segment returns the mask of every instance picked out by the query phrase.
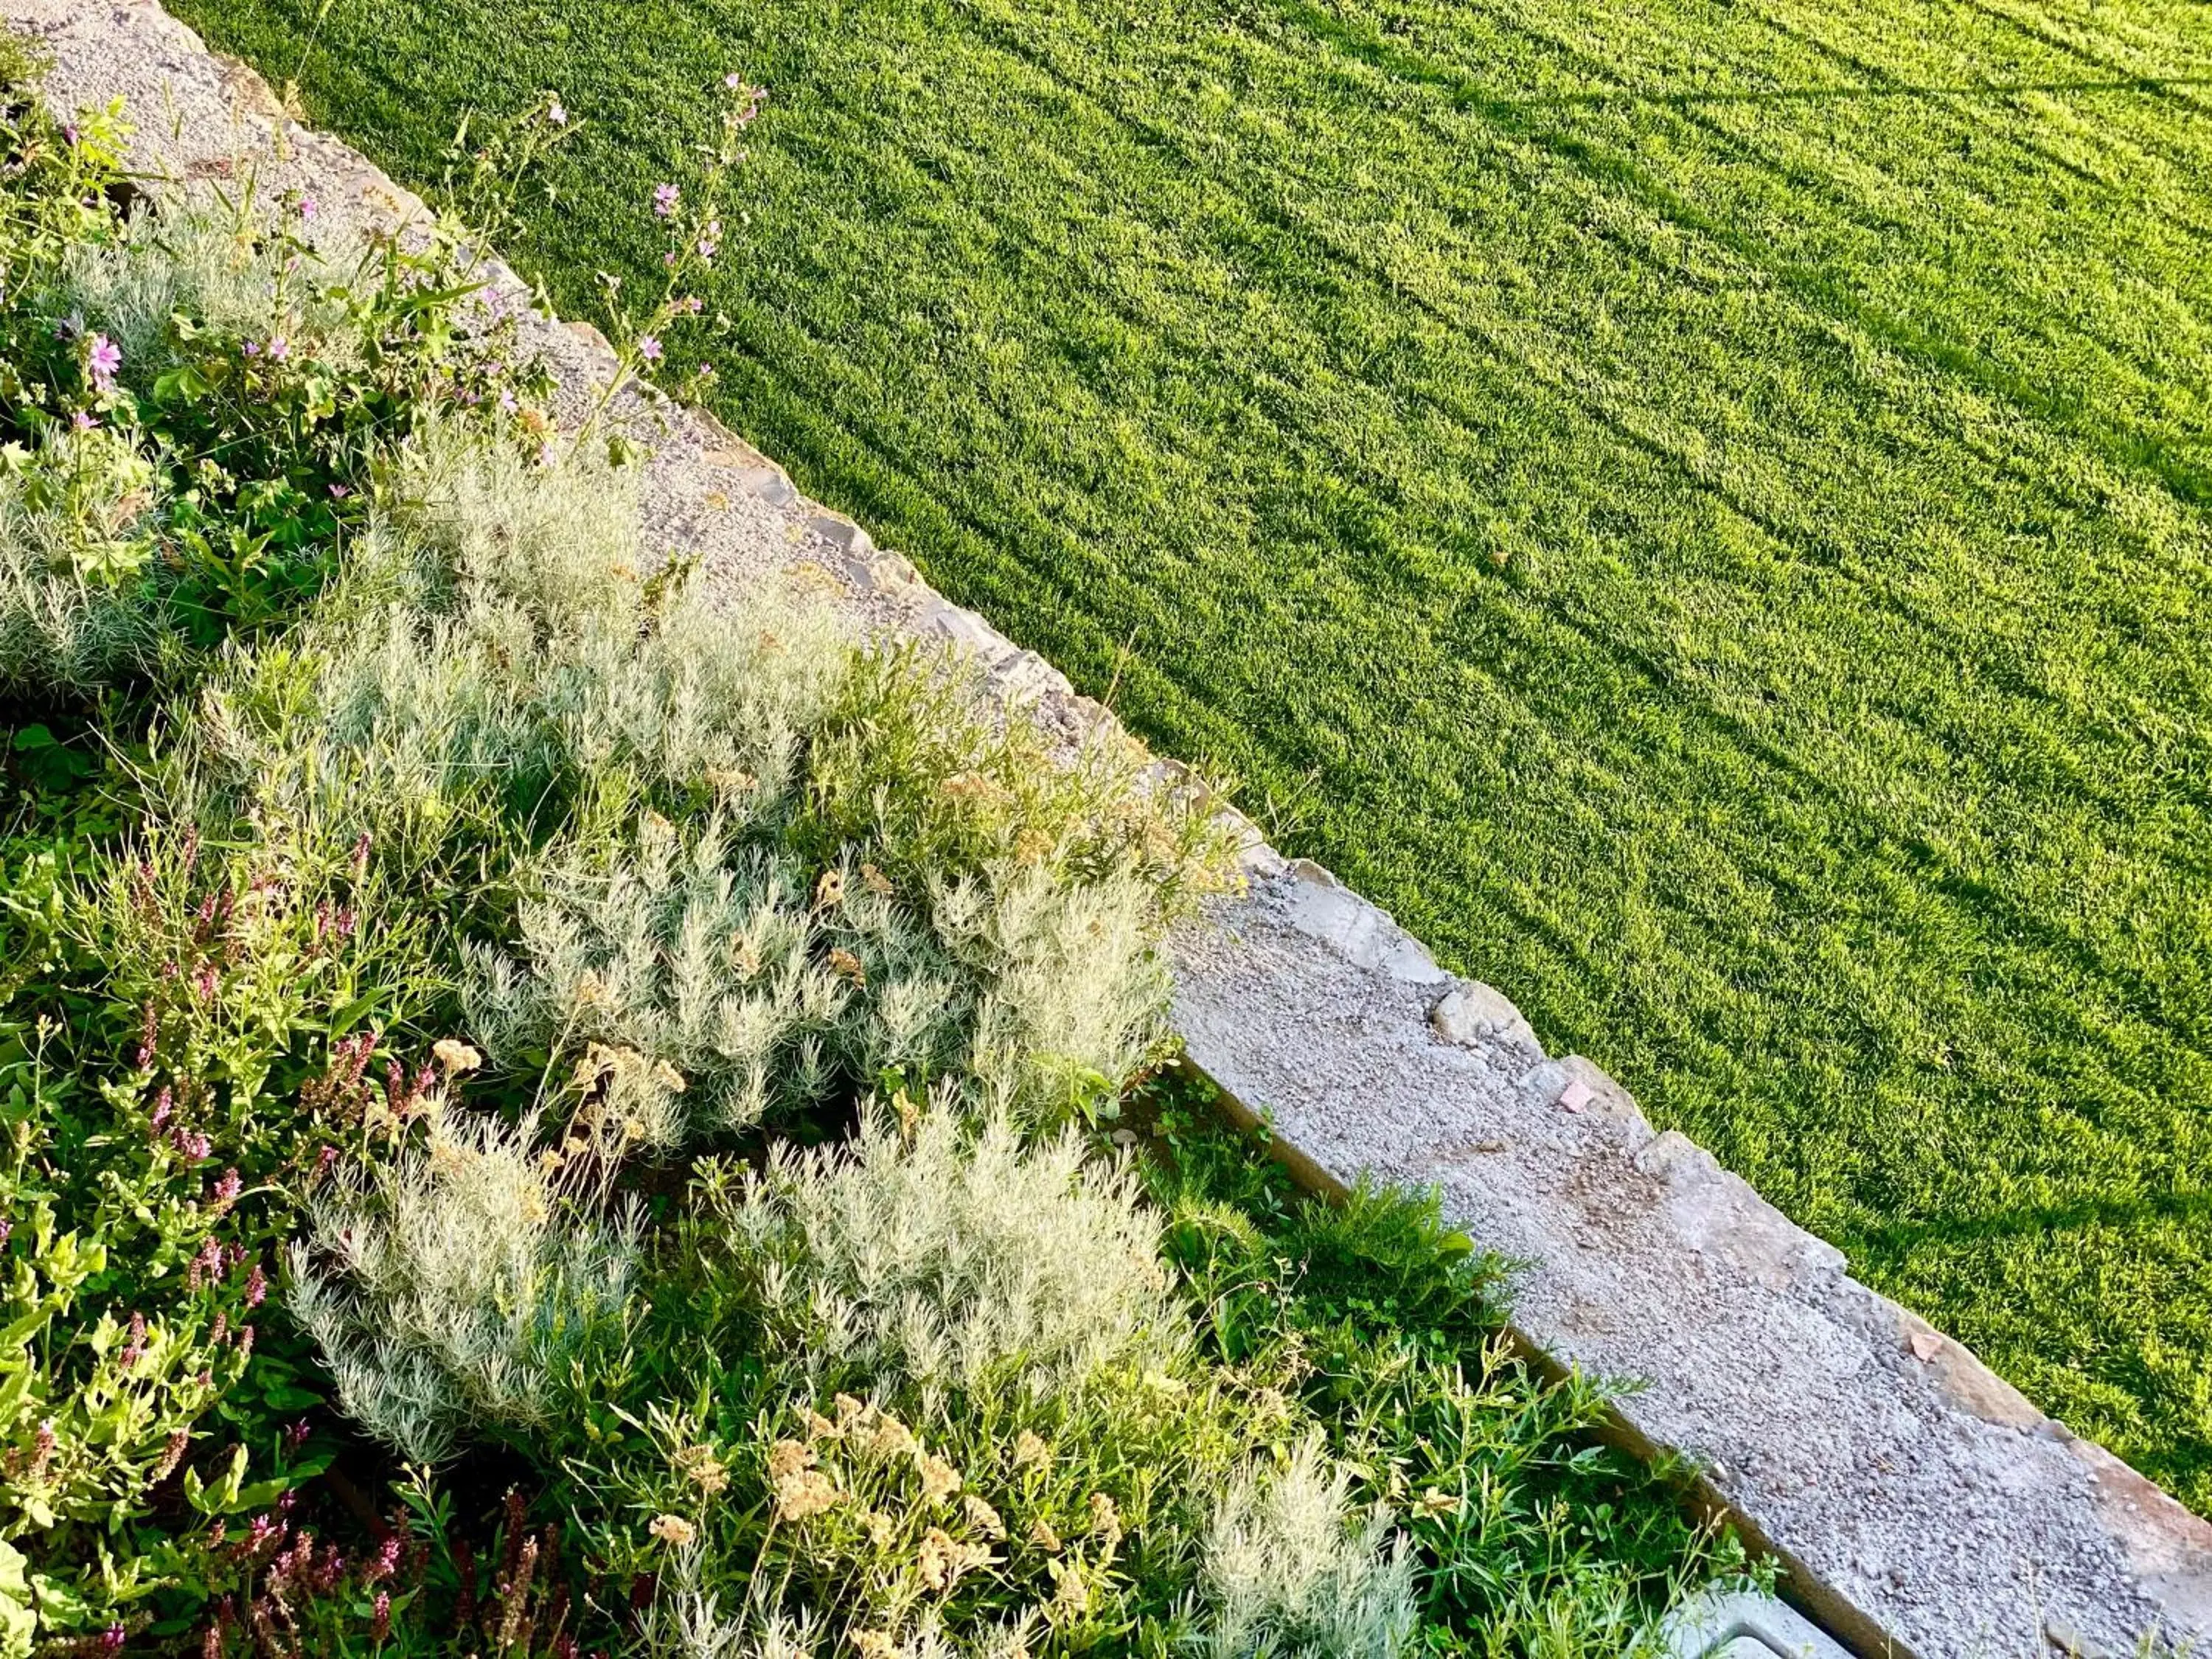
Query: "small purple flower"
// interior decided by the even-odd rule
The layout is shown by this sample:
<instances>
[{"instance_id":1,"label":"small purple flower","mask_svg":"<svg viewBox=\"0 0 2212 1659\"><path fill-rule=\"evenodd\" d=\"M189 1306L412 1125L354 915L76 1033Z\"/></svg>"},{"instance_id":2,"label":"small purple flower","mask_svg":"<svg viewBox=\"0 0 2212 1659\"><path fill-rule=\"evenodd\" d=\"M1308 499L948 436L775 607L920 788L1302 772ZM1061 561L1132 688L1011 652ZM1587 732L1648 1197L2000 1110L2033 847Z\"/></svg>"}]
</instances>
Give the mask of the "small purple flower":
<instances>
[{"instance_id":1,"label":"small purple flower","mask_svg":"<svg viewBox=\"0 0 2212 1659\"><path fill-rule=\"evenodd\" d=\"M283 336L271 337L265 349L267 356L273 362L283 362L289 357L289 342Z\"/></svg>"},{"instance_id":2,"label":"small purple flower","mask_svg":"<svg viewBox=\"0 0 2212 1659\"><path fill-rule=\"evenodd\" d=\"M641 337L638 343L638 352L645 361L658 362L664 356L661 342L654 336L647 335Z\"/></svg>"},{"instance_id":3,"label":"small purple flower","mask_svg":"<svg viewBox=\"0 0 2212 1659\"><path fill-rule=\"evenodd\" d=\"M88 411L79 410L73 416L73 424L78 431L92 431L99 428L100 422Z\"/></svg>"},{"instance_id":4,"label":"small purple flower","mask_svg":"<svg viewBox=\"0 0 2212 1659\"><path fill-rule=\"evenodd\" d=\"M328 486L329 495L335 500L343 501L349 497L353 492L350 487L342 483L333 483Z\"/></svg>"},{"instance_id":5,"label":"small purple flower","mask_svg":"<svg viewBox=\"0 0 2212 1659\"><path fill-rule=\"evenodd\" d=\"M122 363L122 354L118 347L104 334L95 334L91 337L88 355L88 371L96 386L103 392L112 389L115 376Z\"/></svg>"},{"instance_id":6,"label":"small purple flower","mask_svg":"<svg viewBox=\"0 0 2212 1659\"><path fill-rule=\"evenodd\" d=\"M78 143L78 131L74 124L66 124L62 130L65 143L73 147Z\"/></svg>"},{"instance_id":7,"label":"small purple flower","mask_svg":"<svg viewBox=\"0 0 2212 1659\"><path fill-rule=\"evenodd\" d=\"M499 398L499 407L502 412L511 416L517 412L520 402L512 388L501 388Z\"/></svg>"},{"instance_id":8,"label":"small purple flower","mask_svg":"<svg viewBox=\"0 0 2212 1659\"><path fill-rule=\"evenodd\" d=\"M725 76L723 83L726 88L733 92L742 90L744 84L742 76L735 71Z\"/></svg>"},{"instance_id":9,"label":"small purple flower","mask_svg":"<svg viewBox=\"0 0 2212 1659\"><path fill-rule=\"evenodd\" d=\"M672 183L663 183L656 186L653 194L654 212L659 216L665 218L673 215L680 203L681 196L680 187Z\"/></svg>"},{"instance_id":10,"label":"small purple flower","mask_svg":"<svg viewBox=\"0 0 2212 1659\"><path fill-rule=\"evenodd\" d=\"M697 372L697 379L702 382L714 379L716 372L712 364L702 362Z\"/></svg>"},{"instance_id":11,"label":"small purple flower","mask_svg":"<svg viewBox=\"0 0 2212 1659\"><path fill-rule=\"evenodd\" d=\"M313 195L303 196L296 206L298 214L302 222L312 222L318 216L319 204Z\"/></svg>"},{"instance_id":12,"label":"small purple flower","mask_svg":"<svg viewBox=\"0 0 2212 1659\"><path fill-rule=\"evenodd\" d=\"M556 98L550 106L547 112L547 118L555 127L564 127L568 125L569 118L563 104Z\"/></svg>"},{"instance_id":13,"label":"small purple flower","mask_svg":"<svg viewBox=\"0 0 2212 1659\"><path fill-rule=\"evenodd\" d=\"M244 356L249 358L255 358L260 355L261 348L259 343L250 339L243 343L242 350Z\"/></svg>"}]
</instances>

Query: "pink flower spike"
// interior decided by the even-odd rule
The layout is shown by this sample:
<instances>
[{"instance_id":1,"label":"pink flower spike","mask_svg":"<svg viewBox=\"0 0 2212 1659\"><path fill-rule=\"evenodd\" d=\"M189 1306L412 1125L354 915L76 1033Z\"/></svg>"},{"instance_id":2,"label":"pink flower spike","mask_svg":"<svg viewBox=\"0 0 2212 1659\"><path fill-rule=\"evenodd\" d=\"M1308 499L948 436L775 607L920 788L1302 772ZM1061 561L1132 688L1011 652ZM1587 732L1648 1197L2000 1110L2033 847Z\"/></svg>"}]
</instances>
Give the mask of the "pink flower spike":
<instances>
[{"instance_id":1,"label":"pink flower spike","mask_svg":"<svg viewBox=\"0 0 2212 1659\"><path fill-rule=\"evenodd\" d=\"M329 487L329 493L333 499L342 501L347 499L353 493L349 486L341 483L333 483Z\"/></svg>"},{"instance_id":2,"label":"pink flower spike","mask_svg":"<svg viewBox=\"0 0 2212 1659\"><path fill-rule=\"evenodd\" d=\"M672 216L680 203L681 192L679 186L672 183L663 183L656 186L653 194L654 210L657 216L665 218Z\"/></svg>"}]
</instances>

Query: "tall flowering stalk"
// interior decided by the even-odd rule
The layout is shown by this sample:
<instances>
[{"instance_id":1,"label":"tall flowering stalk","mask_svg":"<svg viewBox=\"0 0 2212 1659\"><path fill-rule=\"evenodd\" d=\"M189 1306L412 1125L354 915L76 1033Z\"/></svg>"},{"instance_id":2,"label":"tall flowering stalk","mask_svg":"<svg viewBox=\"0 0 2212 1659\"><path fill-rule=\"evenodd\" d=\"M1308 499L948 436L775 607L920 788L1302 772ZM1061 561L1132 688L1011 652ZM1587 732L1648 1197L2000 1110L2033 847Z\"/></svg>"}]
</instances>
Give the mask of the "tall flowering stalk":
<instances>
[{"instance_id":1,"label":"tall flowering stalk","mask_svg":"<svg viewBox=\"0 0 2212 1659\"><path fill-rule=\"evenodd\" d=\"M635 380L655 379L667 371L671 335L704 311L697 290L712 270L723 248L732 213L727 204L731 180L748 158L744 136L759 115L769 94L733 72L721 81L719 131L714 143L700 147L704 163L690 182L659 182L650 196L650 211L667 238L662 258L663 279L652 305L638 309L624 303L621 277L601 271L609 337L618 362L575 438L579 446L589 441L609 409ZM619 462L627 453L627 445L618 435L609 438L610 451ZM711 368L702 365L690 379L694 391L712 376Z\"/></svg>"}]
</instances>

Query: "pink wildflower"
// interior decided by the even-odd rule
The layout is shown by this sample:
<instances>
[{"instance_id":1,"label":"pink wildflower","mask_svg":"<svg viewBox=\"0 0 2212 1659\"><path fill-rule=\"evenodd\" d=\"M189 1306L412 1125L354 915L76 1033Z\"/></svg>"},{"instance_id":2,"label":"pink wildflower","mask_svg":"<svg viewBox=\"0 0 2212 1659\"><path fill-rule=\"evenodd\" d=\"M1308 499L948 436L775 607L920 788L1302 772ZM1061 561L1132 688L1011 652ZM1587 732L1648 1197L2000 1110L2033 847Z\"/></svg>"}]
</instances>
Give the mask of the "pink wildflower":
<instances>
[{"instance_id":1,"label":"pink wildflower","mask_svg":"<svg viewBox=\"0 0 2212 1659\"><path fill-rule=\"evenodd\" d=\"M121 365L122 355L119 349L104 334L95 334L91 337L88 355L88 369L96 386L103 392L112 389L115 376Z\"/></svg>"}]
</instances>

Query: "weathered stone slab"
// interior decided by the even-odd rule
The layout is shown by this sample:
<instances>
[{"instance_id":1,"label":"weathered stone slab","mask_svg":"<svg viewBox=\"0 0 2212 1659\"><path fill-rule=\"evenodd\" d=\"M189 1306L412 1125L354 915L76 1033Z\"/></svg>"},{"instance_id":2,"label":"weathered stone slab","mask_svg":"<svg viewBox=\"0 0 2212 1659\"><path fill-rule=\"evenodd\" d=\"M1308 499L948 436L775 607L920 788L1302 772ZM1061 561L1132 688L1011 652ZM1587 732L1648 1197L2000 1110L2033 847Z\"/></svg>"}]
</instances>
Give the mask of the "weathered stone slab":
<instances>
[{"instance_id":1,"label":"weathered stone slab","mask_svg":"<svg viewBox=\"0 0 2212 1659\"><path fill-rule=\"evenodd\" d=\"M2212 1529L2110 1455L2051 1422L1955 1343L1848 1278L1838 1252L1796 1229L1685 1138L1653 1133L1627 1093L1587 1060L1547 1060L1527 1022L1494 990L1451 978L1391 919L1314 866L1285 864L1248 825L1249 895L1220 903L1176 939L1176 1018L1195 1060L1248 1109L1273 1120L1286 1160L1316 1188L1375 1175L1442 1187L1449 1214L1485 1247L1525 1262L1516 1315L1521 1340L1544 1363L1639 1385L1620 1406L1618 1431L1637 1449L1680 1449L1706 1465L1705 1495L1790 1568L1793 1594L1860 1651L2021 1659L2057 1650L2124 1656L2154 1632L2212 1646ZM776 465L708 417L645 395L624 398L617 414L651 448L644 488L647 532L655 550L697 552L709 580L735 593L787 569L809 574L860 630L958 641L990 665L997 685L1064 737L1109 717L1048 665L933 592L905 560L804 496ZM257 178L264 193L312 192L327 227L389 228L423 216L421 204L343 144L299 127L252 71L215 58L151 0L0 0L0 18L44 37L56 56L49 93L65 107L125 99L140 120L137 165L179 179ZM493 292L557 374L568 411L584 408L613 363L597 331L529 314L526 287L500 268Z\"/></svg>"}]
</instances>

